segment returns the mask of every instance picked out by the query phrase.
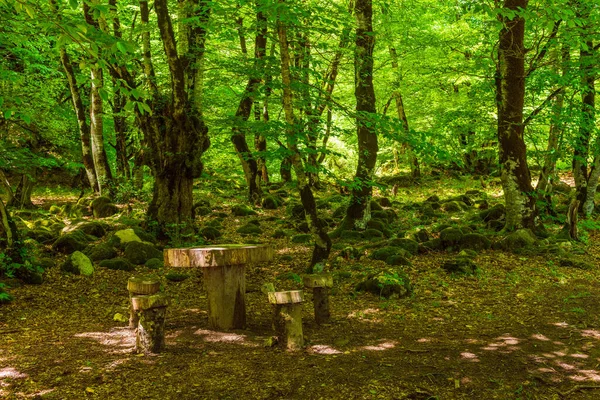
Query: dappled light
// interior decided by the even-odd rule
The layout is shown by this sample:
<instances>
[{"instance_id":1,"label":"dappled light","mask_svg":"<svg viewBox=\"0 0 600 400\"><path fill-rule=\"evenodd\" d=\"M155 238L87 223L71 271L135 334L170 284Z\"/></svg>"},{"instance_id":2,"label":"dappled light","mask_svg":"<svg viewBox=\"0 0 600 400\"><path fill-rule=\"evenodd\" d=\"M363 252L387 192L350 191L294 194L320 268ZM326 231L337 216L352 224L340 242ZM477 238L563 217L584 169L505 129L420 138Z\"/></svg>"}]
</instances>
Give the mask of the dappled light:
<instances>
[{"instance_id":1,"label":"dappled light","mask_svg":"<svg viewBox=\"0 0 600 400\"><path fill-rule=\"evenodd\" d=\"M380 351L389 350L395 348L397 344L397 342L393 341L382 341L382 342L375 345L370 345L364 346L360 349L371 351Z\"/></svg>"},{"instance_id":2,"label":"dappled light","mask_svg":"<svg viewBox=\"0 0 600 400\"><path fill-rule=\"evenodd\" d=\"M135 346L135 335L133 330L126 328L113 328L107 332L88 332L75 334L74 337L81 338L91 339L106 347L105 351L112 353L128 353L132 352Z\"/></svg>"},{"instance_id":3,"label":"dappled light","mask_svg":"<svg viewBox=\"0 0 600 400\"><path fill-rule=\"evenodd\" d=\"M209 342L233 343L237 344L241 344L245 346L255 347L259 345L248 340L247 336L230 332L222 332L203 329L199 329L194 332L195 335L201 336L204 341Z\"/></svg>"},{"instance_id":4,"label":"dappled light","mask_svg":"<svg viewBox=\"0 0 600 400\"><path fill-rule=\"evenodd\" d=\"M16 369L12 367L8 367L4 368L0 368L0 379L8 378L15 379L23 379L29 377L27 374L20 372Z\"/></svg>"},{"instance_id":5,"label":"dappled light","mask_svg":"<svg viewBox=\"0 0 600 400\"><path fill-rule=\"evenodd\" d=\"M326 355L333 355L342 354L342 351L336 349L328 345L313 345L308 348L309 352L313 354Z\"/></svg>"}]
</instances>

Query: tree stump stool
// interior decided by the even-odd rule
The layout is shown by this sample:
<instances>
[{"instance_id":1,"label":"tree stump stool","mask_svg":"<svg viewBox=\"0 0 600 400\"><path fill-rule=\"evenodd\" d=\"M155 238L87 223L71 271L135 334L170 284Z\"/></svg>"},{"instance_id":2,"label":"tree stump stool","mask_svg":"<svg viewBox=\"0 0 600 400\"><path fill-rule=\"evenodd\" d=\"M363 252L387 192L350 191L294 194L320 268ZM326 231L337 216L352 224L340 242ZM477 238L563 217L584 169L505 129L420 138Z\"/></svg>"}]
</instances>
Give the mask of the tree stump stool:
<instances>
[{"instance_id":1,"label":"tree stump stool","mask_svg":"<svg viewBox=\"0 0 600 400\"><path fill-rule=\"evenodd\" d=\"M220 330L243 329L246 325L245 276L245 269L248 264L270 261L273 257L273 250L269 246L259 245L240 245L231 244L227 245L211 246L193 248L165 249L164 254L165 266L177 267L202 268L205 288L207 292L209 324L211 328Z\"/></svg>"},{"instance_id":2,"label":"tree stump stool","mask_svg":"<svg viewBox=\"0 0 600 400\"><path fill-rule=\"evenodd\" d=\"M165 334L164 330L166 310L168 303L168 299L162 294L134 296L131 299L132 307L138 318L138 325L136 331L136 352L141 353L159 353L165 348Z\"/></svg>"},{"instance_id":3,"label":"tree stump stool","mask_svg":"<svg viewBox=\"0 0 600 400\"><path fill-rule=\"evenodd\" d=\"M304 342L302 324L302 303L304 299L302 290L297 290L293 291L271 292L268 295L269 302L274 305L273 325L278 337L278 343L282 348L293 351L302 349Z\"/></svg>"},{"instance_id":4,"label":"tree stump stool","mask_svg":"<svg viewBox=\"0 0 600 400\"><path fill-rule=\"evenodd\" d=\"M303 276L303 283L306 288L312 288L313 292L313 300L315 320L318 325L328 322L330 320L329 301L329 290L333 285L333 277L328 274L312 274Z\"/></svg>"},{"instance_id":5,"label":"tree stump stool","mask_svg":"<svg viewBox=\"0 0 600 400\"><path fill-rule=\"evenodd\" d=\"M138 318L132 307L131 300L132 297L138 295L150 295L158 293L160 288L160 284L159 280L155 277L147 276L142 276L138 277L132 277L128 279L127 288L129 292L130 303L129 308L130 312L129 323L129 328L137 328L138 324Z\"/></svg>"}]
</instances>

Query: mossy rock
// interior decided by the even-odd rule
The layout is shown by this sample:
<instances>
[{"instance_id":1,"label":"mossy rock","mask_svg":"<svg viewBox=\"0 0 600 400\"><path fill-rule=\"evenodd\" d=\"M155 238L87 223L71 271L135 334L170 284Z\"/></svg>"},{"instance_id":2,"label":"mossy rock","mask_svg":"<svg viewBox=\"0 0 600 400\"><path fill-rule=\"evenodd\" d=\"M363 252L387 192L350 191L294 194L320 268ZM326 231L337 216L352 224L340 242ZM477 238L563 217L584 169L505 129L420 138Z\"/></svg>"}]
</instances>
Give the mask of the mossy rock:
<instances>
[{"instance_id":1,"label":"mossy rock","mask_svg":"<svg viewBox=\"0 0 600 400\"><path fill-rule=\"evenodd\" d=\"M570 256L568 257L561 257L559 260L559 265L563 267L567 267L585 270L591 270L596 268L593 264L575 256Z\"/></svg>"},{"instance_id":2,"label":"mossy rock","mask_svg":"<svg viewBox=\"0 0 600 400\"><path fill-rule=\"evenodd\" d=\"M380 219L376 219L372 218L374 219L369 220L367 224L367 228L379 230L380 231L389 230L387 223Z\"/></svg>"},{"instance_id":3,"label":"mossy rock","mask_svg":"<svg viewBox=\"0 0 600 400\"><path fill-rule=\"evenodd\" d=\"M206 216L211 214L213 210L207 207L198 207L196 208L195 209L195 215L200 216Z\"/></svg>"},{"instance_id":4,"label":"mossy rock","mask_svg":"<svg viewBox=\"0 0 600 400\"><path fill-rule=\"evenodd\" d=\"M376 220L383 221L392 222L393 218L393 214L387 212L391 210L385 210L381 209L383 210L379 210L373 211L371 213L371 221Z\"/></svg>"},{"instance_id":5,"label":"mossy rock","mask_svg":"<svg viewBox=\"0 0 600 400\"><path fill-rule=\"evenodd\" d=\"M424 203L420 208L419 210L419 214L424 218L433 218L438 216L438 214L434 209L431 204L428 203Z\"/></svg>"},{"instance_id":6,"label":"mossy rock","mask_svg":"<svg viewBox=\"0 0 600 400\"><path fill-rule=\"evenodd\" d=\"M418 253L419 243L413 239L405 238L395 238L388 241L388 246L401 248L405 250L410 254L415 255Z\"/></svg>"},{"instance_id":7,"label":"mossy rock","mask_svg":"<svg viewBox=\"0 0 600 400\"><path fill-rule=\"evenodd\" d=\"M251 223L247 223L236 230L236 232L242 235L258 235L262 234L262 231L260 227L255 224Z\"/></svg>"},{"instance_id":8,"label":"mossy rock","mask_svg":"<svg viewBox=\"0 0 600 400\"><path fill-rule=\"evenodd\" d=\"M280 239L287 238L288 236L287 232L281 229L277 229L273 234L272 237L276 239Z\"/></svg>"},{"instance_id":9,"label":"mossy rock","mask_svg":"<svg viewBox=\"0 0 600 400\"><path fill-rule=\"evenodd\" d=\"M307 222L305 221L296 226L296 230L299 232L304 233L309 233L310 231L310 229Z\"/></svg>"},{"instance_id":10,"label":"mossy rock","mask_svg":"<svg viewBox=\"0 0 600 400\"><path fill-rule=\"evenodd\" d=\"M363 240L364 236L363 237L363 232L348 230L343 230L340 234L340 239L344 241L358 241Z\"/></svg>"},{"instance_id":11,"label":"mossy rock","mask_svg":"<svg viewBox=\"0 0 600 400\"><path fill-rule=\"evenodd\" d=\"M61 266L61 270L75 274L87 276L93 275L94 269L92 262L86 255L79 251L75 251L75 252L69 255L65 261Z\"/></svg>"},{"instance_id":12,"label":"mossy rock","mask_svg":"<svg viewBox=\"0 0 600 400\"><path fill-rule=\"evenodd\" d=\"M479 214L480 219L485 222L494 221L498 221L504 218L506 212L504 204L499 203L492 207L482 211Z\"/></svg>"},{"instance_id":13,"label":"mossy rock","mask_svg":"<svg viewBox=\"0 0 600 400\"><path fill-rule=\"evenodd\" d=\"M263 198L261 204L264 209L268 209L272 210L277 209L283 204L283 199L276 196L268 195Z\"/></svg>"},{"instance_id":14,"label":"mossy rock","mask_svg":"<svg viewBox=\"0 0 600 400\"><path fill-rule=\"evenodd\" d=\"M50 229L46 228L39 228L35 229L26 231L24 237L32 239L42 244L52 243L52 242L56 241L58 235Z\"/></svg>"},{"instance_id":15,"label":"mossy rock","mask_svg":"<svg viewBox=\"0 0 600 400\"><path fill-rule=\"evenodd\" d=\"M370 275L356 286L355 290L360 291L366 291L384 298L396 297L400 298L408 296L412 293L412 287L408 276L402 271L392 268L386 268Z\"/></svg>"},{"instance_id":16,"label":"mossy rock","mask_svg":"<svg viewBox=\"0 0 600 400\"><path fill-rule=\"evenodd\" d=\"M206 225L212 227L219 229L221 229L223 228L222 223L223 220L221 218L217 218L208 222Z\"/></svg>"},{"instance_id":17,"label":"mossy rock","mask_svg":"<svg viewBox=\"0 0 600 400\"><path fill-rule=\"evenodd\" d=\"M529 229L519 229L509 234L497 244L502 249L509 251L513 251L522 249L526 247L533 246L536 244L537 239L533 232Z\"/></svg>"},{"instance_id":18,"label":"mossy rock","mask_svg":"<svg viewBox=\"0 0 600 400\"><path fill-rule=\"evenodd\" d=\"M185 280L189 278L190 276L189 274L176 272L170 272L165 275L166 279L172 282L180 282Z\"/></svg>"},{"instance_id":19,"label":"mossy rock","mask_svg":"<svg viewBox=\"0 0 600 400\"><path fill-rule=\"evenodd\" d=\"M164 268L164 260L161 258L154 258L147 260L144 264L146 268L154 270Z\"/></svg>"},{"instance_id":20,"label":"mossy rock","mask_svg":"<svg viewBox=\"0 0 600 400\"><path fill-rule=\"evenodd\" d=\"M419 253L426 253L434 251L439 251L443 250L443 247L441 239L437 238L435 238L430 240L423 242L419 244Z\"/></svg>"},{"instance_id":21,"label":"mossy rock","mask_svg":"<svg viewBox=\"0 0 600 400\"><path fill-rule=\"evenodd\" d=\"M464 235L461 229L453 227L449 227L444 229L440 233L440 239L443 247L446 248L452 247L459 246L462 241Z\"/></svg>"},{"instance_id":22,"label":"mossy rock","mask_svg":"<svg viewBox=\"0 0 600 400\"><path fill-rule=\"evenodd\" d=\"M292 218L292 219L301 221L305 220L305 215L304 206L300 203L291 203L288 208L290 214Z\"/></svg>"},{"instance_id":23,"label":"mossy rock","mask_svg":"<svg viewBox=\"0 0 600 400\"><path fill-rule=\"evenodd\" d=\"M95 246L93 246L84 252L88 255L91 260L96 262L117 257L117 252L109 243L103 243Z\"/></svg>"},{"instance_id":24,"label":"mossy rock","mask_svg":"<svg viewBox=\"0 0 600 400\"><path fill-rule=\"evenodd\" d=\"M238 217L257 215L257 212L245 205L236 205L231 208L231 213L235 216L240 216Z\"/></svg>"},{"instance_id":25,"label":"mossy rock","mask_svg":"<svg viewBox=\"0 0 600 400\"><path fill-rule=\"evenodd\" d=\"M113 270L117 270L130 271L134 270L134 265L124 258L115 258L108 260L104 260L99 263L99 266L105 268Z\"/></svg>"},{"instance_id":26,"label":"mossy rock","mask_svg":"<svg viewBox=\"0 0 600 400\"><path fill-rule=\"evenodd\" d=\"M371 252L370 258L374 260L386 261L390 257L394 255L401 255L406 257L410 254L405 249L398 247L384 247Z\"/></svg>"},{"instance_id":27,"label":"mossy rock","mask_svg":"<svg viewBox=\"0 0 600 400\"><path fill-rule=\"evenodd\" d=\"M469 275L473 275L476 271L477 267L474 261L469 257L457 257L446 261L442 264L441 268L449 273Z\"/></svg>"},{"instance_id":28,"label":"mossy rock","mask_svg":"<svg viewBox=\"0 0 600 400\"><path fill-rule=\"evenodd\" d=\"M56 264L55 260L51 258L47 257L41 257L33 260L32 264L36 265L42 268L43 270L47 270L53 268Z\"/></svg>"},{"instance_id":29,"label":"mossy rock","mask_svg":"<svg viewBox=\"0 0 600 400\"><path fill-rule=\"evenodd\" d=\"M89 239L83 232L79 231L74 231L61 236L53 243L52 248L55 251L64 254L70 254L76 251L80 251L85 249L89 241Z\"/></svg>"},{"instance_id":30,"label":"mossy rock","mask_svg":"<svg viewBox=\"0 0 600 400\"><path fill-rule=\"evenodd\" d=\"M386 264L394 266L412 266L412 264L405 256L398 254L396 254L389 257L385 260Z\"/></svg>"},{"instance_id":31,"label":"mossy rock","mask_svg":"<svg viewBox=\"0 0 600 400\"><path fill-rule=\"evenodd\" d=\"M416 242L421 243L425 242L431 239L431 236L429 232L425 229L421 229L416 232L412 234L412 237Z\"/></svg>"},{"instance_id":32,"label":"mossy rock","mask_svg":"<svg viewBox=\"0 0 600 400\"><path fill-rule=\"evenodd\" d=\"M287 190L283 189L278 189L278 190L274 192L274 194L282 198L288 198L289 196L289 194Z\"/></svg>"},{"instance_id":33,"label":"mossy rock","mask_svg":"<svg viewBox=\"0 0 600 400\"><path fill-rule=\"evenodd\" d=\"M75 230L79 230L85 233L85 234L92 235L96 237L101 238L105 236L109 227L107 224L97 221L93 221L91 222L87 222L79 223L74 226Z\"/></svg>"},{"instance_id":34,"label":"mossy rock","mask_svg":"<svg viewBox=\"0 0 600 400\"><path fill-rule=\"evenodd\" d=\"M390 199L386 197L382 197L377 200L380 206L383 207L392 207L392 203Z\"/></svg>"},{"instance_id":35,"label":"mossy rock","mask_svg":"<svg viewBox=\"0 0 600 400\"><path fill-rule=\"evenodd\" d=\"M206 207L210 208L211 207L211 203L210 202L208 199L201 199L197 201L196 201L193 206L195 208L202 207Z\"/></svg>"},{"instance_id":36,"label":"mossy rock","mask_svg":"<svg viewBox=\"0 0 600 400\"><path fill-rule=\"evenodd\" d=\"M222 234L218 228L212 226L208 226L203 228L200 232L203 237L208 240L214 240L219 238L223 235Z\"/></svg>"},{"instance_id":37,"label":"mossy rock","mask_svg":"<svg viewBox=\"0 0 600 400\"><path fill-rule=\"evenodd\" d=\"M312 241L312 235L310 234L300 234L292 237L291 240L292 243L304 244L309 243Z\"/></svg>"},{"instance_id":38,"label":"mossy rock","mask_svg":"<svg viewBox=\"0 0 600 400\"><path fill-rule=\"evenodd\" d=\"M146 242L139 242L133 241L128 243L125 247L124 252L124 257L130 262L135 265L145 264L146 261L153 258L162 258L163 256L162 252L156 248L153 244Z\"/></svg>"},{"instance_id":39,"label":"mossy rock","mask_svg":"<svg viewBox=\"0 0 600 400\"><path fill-rule=\"evenodd\" d=\"M112 201L109 197L102 196L93 200L91 206L94 218L106 218L114 215L118 213L119 209Z\"/></svg>"},{"instance_id":40,"label":"mossy rock","mask_svg":"<svg viewBox=\"0 0 600 400\"><path fill-rule=\"evenodd\" d=\"M475 233L468 233L463 236L460 245L460 249L469 249L478 251L482 250L486 250L491 248L491 241L485 236L481 234Z\"/></svg>"},{"instance_id":41,"label":"mossy rock","mask_svg":"<svg viewBox=\"0 0 600 400\"><path fill-rule=\"evenodd\" d=\"M440 197L437 195L433 195L429 197L424 201L427 202L431 203L434 202L439 203L440 201Z\"/></svg>"},{"instance_id":42,"label":"mossy rock","mask_svg":"<svg viewBox=\"0 0 600 400\"><path fill-rule=\"evenodd\" d=\"M384 233L382 231L375 229L366 229L363 233L363 237L369 240L379 240L385 237Z\"/></svg>"},{"instance_id":43,"label":"mossy rock","mask_svg":"<svg viewBox=\"0 0 600 400\"><path fill-rule=\"evenodd\" d=\"M375 200L372 199L370 202L370 205L371 211L382 211L383 209L381 205Z\"/></svg>"},{"instance_id":44,"label":"mossy rock","mask_svg":"<svg viewBox=\"0 0 600 400\"><path fill-rule=\"evenodd\" d=\"M36 285L42 284L44 280L43 273L37 270L30 268L22 267L15 270L15 277L20 280L27 284Z\"/></svg>"},{"instance_id":45,"label":"mossy rock","mask_svg":"<svg viewBox=\"0 0 600 400\"><path fill-rule=\"evenodd\" d=\"M442 210L446 212L459 212L463 210L458 201L451 201L445 203L441 206Z\"/></svg>"},{"instance_id":46,"label":"mossy rock","mask_svg":"<svg viewBox=\"0 0 600 400\"><path fill-rule=\"evenodd\" d=\"M131 242L142 242L142 239L135 233L134 229L130 228L116 231L109 240L110 244L117 247L122 248Z\"/></svg>"}]
</instances>

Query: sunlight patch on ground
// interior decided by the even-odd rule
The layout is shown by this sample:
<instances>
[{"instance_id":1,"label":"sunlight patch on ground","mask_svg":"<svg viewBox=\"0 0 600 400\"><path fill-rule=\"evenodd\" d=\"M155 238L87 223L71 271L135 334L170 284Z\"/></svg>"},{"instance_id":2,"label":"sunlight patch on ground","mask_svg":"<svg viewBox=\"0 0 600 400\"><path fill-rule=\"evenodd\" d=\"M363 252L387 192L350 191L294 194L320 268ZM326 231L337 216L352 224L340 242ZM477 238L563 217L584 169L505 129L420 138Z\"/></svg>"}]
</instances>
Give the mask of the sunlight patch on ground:
<instances>
[{"instance_id":1,"label":"sunlight patch on ground","mask_svg":"<svg viewBox=\"0 0 600 400\"><path fill-rule=\"evenodd\" d=\"M542 341L549 341L551 340L544 335L542 334L534 334L530 336L532 337L530 338Z\"/></svg>"},{"instance_id":2,"label":"sunlight patch on ground","mask_svg":"<svg viewBox=\"0 0 600 400\"><path fill-rule=\"evenodd\" d=\"M419 343L425 343L430 342L433 340L430 338L424 337L426 338L421 338L416 341Z\"/></svg>"},{"instance_id":3,"label":"sunlight patch on ground","mask_svg":"<svg viewBox=\"0 0 600 400\"><path fill-rule=\"evenodd\" d=\"M251 343L247 341L246 335L242 335L230 332L223 332L213 331L204 329L200 329L194 332L195 335L201 335L205 341L210 342L236 343L254 347L259 346L255 343Z\"/></svg>"},{"instance_id":4,"label":"sunlight patch on ground","mask_svg":"<svg viewBox=\"0 0 600 400\"><path fill-rule=\"evenodd\" d=\"M369 345L361 347L361 349L371 351L382 351L392 349L397 346L397 342L395 341L385 341L376 345Z\"/></svg>"},{"instance_id":5,"label":"sunlight patch on ground","mask_svg":"<svg viewBox=\"0 0 600 400\"><path fill-rule=\"evenodd\" d=\"M586 359L589 358L589 355L576 353L577 354L573 354L569 355L569 357L582 359Z\"/></svg>"},{"instance_id":6,"label":"sunlight patch on ground","mask_svg":"<svg viewBox=\"0 0 600 400\"><path fill-rule=\"evenodd\" d=\"M0 369L0 379L5 378L19 379L23 379L29 377L29 375L20 372L14 368L12 367L8 367Z\"/></svg>"},{"instance_id":7,"label":"sunlight patch on ground","mask_svg":"<svg viewBox=\"0 0 600 400\"><path fill-rule=\"evenodd\" d=\"M552 325L562 328L570 327L569 326L569 324L565 322L555 322L557 323L553 323Z\"/></svg>"},{"instance_id":8,"label":"sunlight patch on ground","mask_svg":"<svg viewBox=\"0 0 600 400\"><path fill-rule=\"evenodd\" d=\"M598 371L592 370L579 370L577 375L570 376L569 379L580 382L585 381L589 381L600 382L600 374Z\"/></svg>"},{"instance_id":9,"label":"sunlight patch on ground","mask_svg":"<svg viewBox=\"0 0 600 400\"><path fill-rule=\"evenodd\" d=\"M479 357L475 354L470 352L461 352L461 358L468 360L472 362L480 362L480 361Z\"/></svg>"},{"instance_id":10,"label":"sunlight patch on ground","mask_svg":"<svg viewBox=\"0 0 600 400\"><path fill-rule=\"evenodd\" d=\"M104 369L108 371L112 370L128 361L128 359L117 359L107 364Z\"/></svg>"},{"instance_id":11,"label":"sunlight patch on ground","mask_svg":"<svg viewBox=\"0 0 600 400\"><path fill-rule=\"evenodd\" d=\"M96 340L99 343L110 348L110 353L127 353L132 351L135 346L135 342L136 340L134 331L127 328L113 328L108 332L87 332L74 335L75 337L84 338L88 338Z\"/></svg>"},{"instance_id":12,"label":"sunlight patch on ground","mask_svg":"<svg viewBox=\"0 0 600 400\"><path fill-rule=\"evenodd\" d=\"M581 331L581 335L584 337L588 337L600 340L600 331L596 330L589 329L587 330L583 330Z\"/></svg>"},{"instance_id":13,"label":"sunlight patch on ground","mask_svg":"<svg viewBox=\"0 0 600 400\"><path fill-rule=\"evenodd\" d=\"M332 347L325 345L313 345L308 348L309 353L325 355L342 354L342 352Z\"/></svg>"},{"instance_id":14,"label":"sunlight patch on ground","mask_svg":"<svg viewBox=\"0 0 600 400\"><path fill-rule=\"evenodd\" d=\"M380 310L373 308L368 308L363 310L354 311L348 314L348 318L356 318L361 320L362 321L378 323L383 321L379 318L373 318L372 315L380 313Z\"/></svg>"}]
</instances>

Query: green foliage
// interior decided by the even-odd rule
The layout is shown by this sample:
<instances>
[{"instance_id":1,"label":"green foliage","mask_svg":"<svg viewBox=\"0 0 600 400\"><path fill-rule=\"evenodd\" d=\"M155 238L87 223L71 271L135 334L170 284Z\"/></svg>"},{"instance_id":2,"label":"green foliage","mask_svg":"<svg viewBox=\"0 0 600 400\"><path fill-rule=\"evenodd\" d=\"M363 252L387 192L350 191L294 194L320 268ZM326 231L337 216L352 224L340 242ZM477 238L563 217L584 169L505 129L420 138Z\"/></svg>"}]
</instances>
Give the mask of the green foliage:
<instances>
[{"instance_id":1,"label":"green foliage","mask_svg":"<svg viewBox=\"0 0 600 400\"><path fill-rule=\"evenodd\" d=\"M12 296L5 290L9 287L3 283L0 283L0 304L11 302L13 300L13 296Z\"/></svg>"}]
</instances>

